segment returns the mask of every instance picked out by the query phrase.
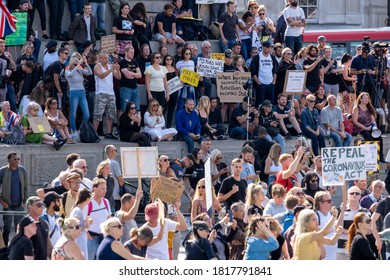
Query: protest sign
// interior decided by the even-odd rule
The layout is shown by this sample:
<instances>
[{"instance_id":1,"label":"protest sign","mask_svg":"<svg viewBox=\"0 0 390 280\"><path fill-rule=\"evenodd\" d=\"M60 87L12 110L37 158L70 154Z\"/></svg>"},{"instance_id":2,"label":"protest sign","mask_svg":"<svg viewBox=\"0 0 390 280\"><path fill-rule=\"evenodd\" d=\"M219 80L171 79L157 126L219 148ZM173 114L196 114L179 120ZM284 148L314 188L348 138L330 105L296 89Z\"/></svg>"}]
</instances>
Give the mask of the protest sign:
<instances>
[{"instance_id":1,"label":"protest sign","mask_svg":"<svg viewBox=\"0 0 390 280\"><path fill-rule=\"evenodd\" d=\"M248 72L236 74L234 73L229 73L217 73L217 93L219 97L221 102L228 103L233 103L242 102L243 98L247 95L247 91L243 88L243 84L245 84L252 75Z\"/></svg>"},{"instance_id":2,"label":"protest sign","mask_svg":"<svg viewBox=\"0 0 390 280\"><path fill-rule=\"evenodd\" d=\"M46 117L28 117L28 121L33 133L51 133L52 131L51 125Z\"/></svg>"},{"instance_id":3,"label":"protest sign","mask_svg":"<svg viewBox=\"0 0 390 280\"><path fill-rule=\"evenodd\" d=\"M183 88L183 86L182 82L181 82L179 77L176 77L168 81L169 94L172 95L170 94L174 93L182 88Z\"/></svg>"},{"instance_id":4,"label":"protest sign","mask_svg":"<svg viewBox=\"0 0 390 280\"><path fill-rule=\"evenodd\" d=\"M206 200L206 209L209 210L212 206L213 201L212 192L213 184L212 186L211 169L211 161L209 157L205 163L205 174Z\"/></svg>"},{"instance_id":5,"label":"protest sign","mask_svg":"<svg viewBox=\"0 0 390 280\"><path fill-rule=\"evenodd\" d=\"M211 78L215 78L217 73L219 72L223 72L224 64L224 62L220 60L204 58L199 57L198 59L197 66L197 72L203 77Z\"/></svg>"},{"instance_id":6,"label":"protest sign","mask_svg":"<svg viewBox=\"0 0 390 280\"><path fill-rule=\"evenodd\" d=\"M108 54L114 52L116 48L116 35L114 34L112 35L102 36L101 39L101 51L102 51Z\"/></svg>"},{"instance_id":7,"label":"protest sign","mask_svg":"<svg viewBox=\"0 0 390 280\"><path fill-rule=\"evenodd\" d=\"M306 79L307 71L303 70L287 70L284 83L284 88L283 93L288 94L294 95L299 94L303 94L305 90L306 86Z\"/></svg>"},{"instance_id":8,"label":"protest sign","mask_svg":"<svg viewBox=\"0 0 390 280\"><path fill-rule=\"evenodd\" d=\"M162 176L160 176L152 190L151 195L154 198L158 198L162 201L170 204L174 204L177 199L179 199L184 189L184 185L181 183L172 179Z\"/></svg>"},{"instance_id":9,"label":"protest sign","mask_svg":"<svg viewBox=\"0 0 390 280\"><path fill-rule=\"evenodd\" d=\"M253 30L251 36L252 42L252 46L257 48L260 53L262 50L262 44L258 35L257 30Z\"/></svg>"},{"instance_id":10,"label":"protest sign","mask_svg":"<svg viewBox=\"0 0 390 280\"><path fill-rule=\"evenodd\" d=\"M157 147L121 147L121 154L122 176L125 178L139 178L148 177L150 178L159 176L159 172L157 166L158 151Z\"/></svg>"},{"instance_id":11,"label":"protest sign","mask_svg":"<svg viewBox=\"0 0 390 280\"><path fill-rule=\"evenodd\" d=\"M366 170L365 159L366 161L365 148L363 147L330 147L321 149L322 155L322 170L323 184L324 186L335 185L343 185L345 181L353 180L366 179Z\"/></svg>"},{"instance_id":12,"label":"protest sign","mask_svg":"<svg viewBox=\"0 0 390 280\"><path fill-rule=\"evenodd\" d=\"M357 145L362 147L365 148L365 156L366 156L365 160L366 170L368 174L371 174L375 172L379 171L380 166L379 162L380 158L380 146L378 141L359 141L358 140Z\"/></svg>"},{"instance_id":13,"label":"protest sign","mask_svg":"<svg viewBox=\"0 0 390 280\"><path fill-rule=\"evenodd\" d=\"M180 75L180 80L184 83L186 83L195 87L197 87L199 82L200 76L199 74L195 72L185 68L184 68L180 71L182 71Z\"/></svg>"},{"instance_id":14,"label":"protest sign","mask_svg":"<svg viewBox=\"0 0 390 280\"><path fill-rule=\"evenodd\" d=\"M224 53L212 53L211 55L211 59L219 60L223 61L225 60L225 56Z\"/></svg>"}]
</instances>

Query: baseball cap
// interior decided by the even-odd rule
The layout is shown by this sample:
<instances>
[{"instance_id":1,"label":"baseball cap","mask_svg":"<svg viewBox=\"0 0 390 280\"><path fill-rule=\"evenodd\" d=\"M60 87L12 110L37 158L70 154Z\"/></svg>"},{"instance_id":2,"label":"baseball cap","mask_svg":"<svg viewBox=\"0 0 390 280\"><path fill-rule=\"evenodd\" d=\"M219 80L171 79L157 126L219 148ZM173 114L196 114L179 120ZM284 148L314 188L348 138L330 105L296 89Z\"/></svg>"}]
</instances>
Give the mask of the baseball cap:
<instances>
[{"instance_id":1,"label":"baseball cap","mask_svg":"<svg viewBox=\"0 0 390 280\"><path fill-rule=\"evenodd\" d=\"M27 215L28 216L23 217L21 221L19 223L19 229L21 230L23 229L27 226L33 223L38 223L38 221L35 221L31 216Z\"/></svg>"},{"instance_id":2,"label":"baseball cap","mask_svg":"<svg viewBox=\"0 0 390 280\"><path fill-rule=\"evenodd\" d=\"M306 207L308 206L301 204L296 205L293 209L293 212L294 216L301 211L309 207Z\"/></svg>"},{"instance_id":3,"label":"baseball cap","mask_svg":"<svg viewBox=\"0 0 390 280\"><path fill-rule=\"evenodd\" d=\"M326 37L322 35L320 35L319 37L318 35L317 41L321 41L322 42L326 41Z\"/></svg>"},{"instance_id":4,"label":"baseball cap","mask_svg":"<svg viewBox=\"0 0 390 280\"><path fill-rule=\"evenodd\" d=\"M207 223L203 221L194 221L192 225L192 227L193 231L198 230L205 230L209 231L209 228Z\"/></svg>"},{"instance_id":5,"label":"baseball cap","mask_svg":"<svg viewBox=\"0 0 390 280\"><path fill-rule=\"evenodd\" d=\"M151 203L152 204L148 204L145 208L145 220L147 221L154 220L158 217L159 211L158 205Z\"/></svg>"},{"instance_id":6,"label":"baseball cap","mask_svg":"<svg viewBox=\"0 0 390 280\"><path fill-rule=\"evenodd\" d=\"M271 102L272 101L266 100L262 103L263 108L264 107L272 107L273 106Z\"/></svg>"},{"instance_id":7,"label":"baseball cap","mask_svg":"<svg viewBox=\"0 0 390 280\"><path fill-rule=\"evenodd\" d=\"M29 1L27 0L20 0L19 2L19 6L23 5L24 4L29 3Z\"/></svg>"},{"instance_id":8,"label":"baseball cap","mask_svg":"<svg viewBox=\"0 0 390 280\"><path fill-rule=\"evenodd\" d=\"M49 49L49 48L56 47L57 47L57 41L55 40L49 40L45 47Z\"/></svg>"},{"instance_id":9,"label":"baseball cap","mask_svg":"<svg viewBox=\"0 0 390 280\"><path fill-rule=\"evenodd\" d=\"M226 58L232 58L233 57L233 53L231 49L227 49L227 51L226 49L224 53L225 57Z\"/></svg>"},{"instance_id":10,"label":"baseball cap","mask_svg":"<svg viewBox=\"0 0 390 280\"><path fill-rule=\"evenodd\" d=\"M28 198L26 202L26 206L30 206L38 202L41 202L43 204L41 199L37 196L32 196Z\"/></svg>"}]
</instances>

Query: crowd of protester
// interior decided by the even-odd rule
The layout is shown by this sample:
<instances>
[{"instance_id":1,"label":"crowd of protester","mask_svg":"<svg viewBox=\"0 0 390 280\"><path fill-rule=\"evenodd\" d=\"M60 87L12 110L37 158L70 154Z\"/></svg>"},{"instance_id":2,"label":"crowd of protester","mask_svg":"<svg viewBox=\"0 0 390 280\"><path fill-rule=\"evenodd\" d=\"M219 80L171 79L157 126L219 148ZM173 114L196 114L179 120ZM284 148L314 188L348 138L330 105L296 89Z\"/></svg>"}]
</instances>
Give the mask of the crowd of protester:
<instances>
[{"instance_id":1,"label":"crowd of protester","mask_svg":"<svg viewBox=\"0 0 390 280\"><path fill-rule=\"evenodd\" d=\"M219 24L219 44L224 57L224 72L251 73L254 93L237 104L221 103L212 90L216 78L201 77L198 87L185 83L178 92L169 92L168 81L180 75L185 68L196 72L198 57L211 58L210 42L203 39L199 55L196 43L188 42L185 18L196 14L178 0L164 6L164 11L156 16L153 32L160 45L158 50L151 50L147 31L150 27L144 3L111 3L116 14L111 32L116 35L116 48L112 54L94 49L98 34L103 32L105 7L98 0L71 8L72 22L67 33L69 40L58 45L57 40L65 39L61 27L63 1L50 2L50 34L42 27L43 39L48 40L42 61L38 61L40 39L30 32L20 55L15 62L6 48L5 41L0 39L0 65L4 65L0 88L0 140L7 143L18 132L27 143L48 144L59 150L63 145L77 143L81 122L92 122L95 130L105 139L136 143L140 146L152 146L151 141L185 141L189 153L181 159L173 159L161 154L158 161L160 175L184 183L186 196L191 200L190 221L186 221L181 211L181 200L165 205L164 214L153 196L143 210L146 223L139 228L135 220L144 194L140 187L134 195L122 193L124 184L114 144L105 148L107 159L98 165L95 178L87 179L87 162L75 153L67 156L68 169L60 173L49 185L37 190L37 196L28 196L27 170L19 165L20 155L13 151L7 155L8 164L0 169L1 201L4 211L23 211L26 207L28 216L5 215L2 237L10 259L177 259L183 232L191 225L192 229L183 242L187 259L301 259L305 260L334 259L370 259L389 258L379 234L389 220L390 200L384 196L384 190L389 191L390 182L374 181L368 188L366 180L358 180L347 191L347 201L336 208L331 202L337 188L322 186L321 149L330 145L339 147L352 145L352 134L368 141L379 141L381 158L384 163L383 139L374 129L386 133L386 120L383 105L387 99L388 87L384 78L380 99L372 83L380 71L387 79L389 72L387 68L375 69L378 45L374 44L372 53L360 45L355 56L344 54L339 64L323 36L318 37L318 45L302 46L302 30L306 24L305 15L295 0L289 0L282 14L286 23L284 40L277 40L278 26L266 15L266 7L252 0L248 4L248 11L238 20L234 2L210 5L211 15ZM287 70L307 70L305 93L291 98L282 91ZM214 142L228 138L247 140L233 161L224 164L222 151L210 148ZM212 208L206 208L205 161L211 159L212 190ZM40 116L46 117L53 132L33 132L31 121ZM28 29L32 30L33 14L38 7L25 0L21 0L15 9L30 11ZM297 136L294 153L288 153L285 141L293 141L292 136ZM261 48L253 46L250 39L254 31L261 40ZM176 44L176 54L168 54L167 44ZM141 106L141 92L146 95L147 107ZM195 29L195 35L202 39L202 29ZM39 14L42 22L45 12L41 8ZM10 240L12 228L18 233ZM70 53L72 44L78 51Z\"/></svg>"}]
</instances>

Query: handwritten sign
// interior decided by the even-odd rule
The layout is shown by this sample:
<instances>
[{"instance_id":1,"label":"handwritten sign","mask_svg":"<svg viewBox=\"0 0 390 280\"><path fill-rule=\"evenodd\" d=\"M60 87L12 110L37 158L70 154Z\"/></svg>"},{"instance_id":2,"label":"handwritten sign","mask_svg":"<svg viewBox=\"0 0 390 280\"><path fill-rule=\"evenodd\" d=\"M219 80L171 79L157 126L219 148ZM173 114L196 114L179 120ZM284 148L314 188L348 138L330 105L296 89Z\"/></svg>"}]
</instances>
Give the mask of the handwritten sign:
<instances>
[{"instance_id":1,"label":"handwritten sign","mask_svg":"<svg viewBox=\"0 0 390 280\"><path fill-rule=\"evenodd\" d=\"M247 91L242 87L252 75L248 72L245 73L236 74L234 73L217 73L217 93L219 97L221 102L228 103L233 103L242 102L243 98L247 95Z\"/></svg>"},{"instance_id":2,"label":"handwritten sign","mask_svg":"<svg viewBox=\"0 0 390 280\"><path fill-rule=\"evenodd\" d=\"M343 185L344 181L366 179L366 166L365 162L366 160L365 147L354 147L333 147L325 148L321 149L322 155L322 168L323 184L324 186L335 185Z\"/></svg>"},{"instance_id":3,"label":"handwritten sign","mask_svg":"<svg viewBox=\"0 0 390 280\"><path fill-rule=\"evenodd\" d=\"M51 125L46 117L28 117L28 121L33 133L51 133L52 131Z\"/></svg>"},{"instance_id":4,"label":"handwritten sign","mask_svg":"<svg viewBox=\"0 0 390 280\"><path fill-rule=\"evenodd\" d=\"M380 146L378 141L359 141L358 140L357 145L362 147L365 148L365 154L366 158L365 160L366 170L369 174L378 171L380 167L379 161L380 157Z\"/></svg>"},{"instance_id":5,"label":"handwritten sign","mask_svg":"<svg viewBox=\"0 0 390 280\"><path fill-rule=\"evenodd\" d=\"M158 149L157 147L121 147L120 151L121 153L121 157L122 173L124 178L132 178L147 177L151 178L159 176L159 172L157 167Z\"/></svg>"},{"instance_id":6,"label":"handwritten sign","mask_svg":"<svg viewBox=\"0 0 390 280\"><path fill-rule=\"evenodd\" d=\"M102 51L108 54L114 52L116 48L116 35L114 34L110 35L104 36L101 37L101 51Z\"/></svg>"},{"instance_id":7,"label":"handwritten sign","mask_svg":"<svg viewBox=\"0 0 390 280\"><path fill-rule=\"evenodd\" d=\"M297 94L303 94L305 90L306 86L306 81L307 71L303 70L287 70L286 74L283 93L296 95Z\"/></svg>"},{"instance_id":8,"label":"handwritten sign","mask_svg":"<svg viewBox=\"0 0 390 280\"><path fill-rule=\"evenodd\" d=\"M203 77L211 78L215 78L217 73L219 72L223 72L224 64L224 62L220 60L204 58L199 57L198 60L197 68L197 72Z\"/></svg>"},{"instance_id":9,"label":"handwritten sign","mask_svg":"<svg viewBox=\"0 0 390 280\"><path fill-rule=\"evenodd\" d=\"M211 55L211 59L219 60L224 61L225 61L225 57L224 53L212 53Z\"/></svg>"},{"instance_id":10,"label":"handwritten sign","mask_svg":"<svg viewBox=\"0 0 390 280\"><path fill-rule=\"evenodd\" d=\"M184 83L186 83L195 87L197 87L199 82L200 76L201 78L200 74L185 68L183 68L180 76L180 80Z\"/></svg>"},{"instance_id":11,"label":"handwritten sign","mask_svg":"<svg viewBox=\"0 0 390 280\"><path fill-rule=\"evenodd\" d=\"M152 191L151 196L155 198L159 198L160 200L169 204L174 204L177 199L179 199L184 189L184 185L181 183L169 178L162 176L160 176L157 181Z\"/></svg>"},{"instance_id":12,"label":"handwritten sign","mask_svg":"<svg viewBox=\"0 0 390 280\"><path fill-rule=\"evenodd\" d=\"M172 95L170 94L174 93L182 88L183 88L183 86L182 82L181 82L179 77L174 77L174 78L168 81L169 94Z\"/></svg>"}]
</instances>

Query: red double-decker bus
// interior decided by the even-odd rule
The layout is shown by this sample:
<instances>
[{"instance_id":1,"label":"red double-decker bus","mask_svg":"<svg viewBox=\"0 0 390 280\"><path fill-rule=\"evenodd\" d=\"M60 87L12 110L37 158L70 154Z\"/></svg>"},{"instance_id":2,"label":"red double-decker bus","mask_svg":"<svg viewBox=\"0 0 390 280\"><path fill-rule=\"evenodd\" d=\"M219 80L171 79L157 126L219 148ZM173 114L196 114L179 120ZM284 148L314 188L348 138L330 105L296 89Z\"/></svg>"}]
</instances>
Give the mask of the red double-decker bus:
<instances>
[{"instance_id":1,"label":"red double-decker bus","mask_svg":"<svg viewBox=\"0 0 390 280\"><path fill-rule=\"evenodd\" d=\"M321 35L325 36L327 41L327 45L331 46L333 50L333 57L339 59L343 53L347 52L352 55L355 55L355 50L356 46L361 44L364 40L364 36L369 36L369 42L374 42L378 41L385 42L390 42L390 27L384 27L382 28L352 29L324 30L308 30L304 32L303 37L304 45L307 45L311 43L317 44L317 38Z\"/></svg>"}]
</instances>

